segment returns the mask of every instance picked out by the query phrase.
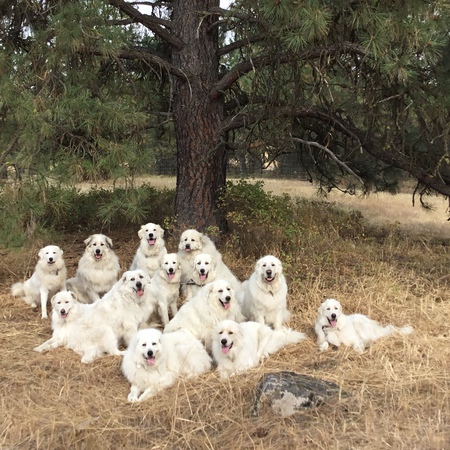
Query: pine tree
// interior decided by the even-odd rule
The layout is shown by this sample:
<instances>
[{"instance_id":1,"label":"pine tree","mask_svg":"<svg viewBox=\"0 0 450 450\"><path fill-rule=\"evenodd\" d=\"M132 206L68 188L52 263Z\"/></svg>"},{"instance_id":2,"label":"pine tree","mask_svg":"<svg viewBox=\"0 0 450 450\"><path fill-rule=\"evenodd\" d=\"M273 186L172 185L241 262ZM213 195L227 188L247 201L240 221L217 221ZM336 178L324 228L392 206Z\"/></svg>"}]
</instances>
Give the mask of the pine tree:
<instances>
[{"instance_id":1,"label":"pine tree","mask_svg":"<svg viewBox=\"0 0 450 450\"><path fill-rule=\"evenodd\" d=\"M177 186L175 212L179 225L204 229L209 226L227 227L216 205L225 183L228 155L250 153L268 163L284 153L295 153L308 175L325 186L350 190L387 189L394 185L400 170L416 178L421 194L430 191L450 195L448 163L449 109L447 90L449 41L448 32L449 7L446 2L413 0L408 2L317 0L237 0L228 11L219 7L219 0L183 0L144 2L148 7L141 13L138 2L119 1L36 1L2 2L0 79L1 103L0 164L26 168L31 175L64 178L131 177L152 164L150 150L173 131L177 149Z\"/></svg>"}]
</instances>

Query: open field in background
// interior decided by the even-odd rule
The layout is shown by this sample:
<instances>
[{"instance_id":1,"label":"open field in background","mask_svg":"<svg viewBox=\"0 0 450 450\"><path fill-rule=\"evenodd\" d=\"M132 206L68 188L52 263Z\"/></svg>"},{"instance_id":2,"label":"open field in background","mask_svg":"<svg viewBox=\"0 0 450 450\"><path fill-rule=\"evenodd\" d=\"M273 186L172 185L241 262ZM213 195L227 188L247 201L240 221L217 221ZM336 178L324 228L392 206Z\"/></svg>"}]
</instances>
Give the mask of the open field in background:
<instances>
[{"instance_id":1,"label":"open field in background","mask_svg":"<svg viewBox=\"0 0 450 450\"><path fill-rule=\"evenodd\" d=\"M51 335L50 323L40 320L40 314L9 294L10 284L32 273L38 248L46 243L35 242L21 251L0 250L0 340L2 351L0 367L0 449L78 449L82 450L151 449L230 449L441 450L450 450L450 276L450 239L445 204L436 198L436 210L428 213L417 207L410 209L410 194L393 196L377 195L364 199L344 198L334 193L330 200L346 207L358 207L370 223L396 224L406 233L338 233L337 225L325 229L312 218L299 246L284 261L289 288L288 305L292 313L291 326L307 334L309 340L283 350L246 374L222 382L213 371L197 379L179 383L141 405L127 404L128 384L120 372L120 357L106 357L86 367L77 355L66 349L57 349L45 355L31 350ZM351 397L287 419L280 419L267 409L257 418L251 416L255 385L264 372L290 370L339 383ZM395 336L377 342L361 355L345 348L318 353L313 329L318 305L327 297L338 298L348 313L361 312L383 323L414 326L415 333L409 337ZM129 267L138 244L137 229L110 233L124 271ZM69 276L73 274L84 246L82 240L95 230L87 230L84 234L65 236L57 244L63 248ZM222 253L225 261L241 280L251 275L255 260L248 257L237 258L230 241L223 242ZM314 190L301 182L266 180L266 188L274 193L286 192L291 195L313 196ZM279 248L271 244L272 235L258 235L260 246L284 259ZM168 240L168 251L176 251L176 240ZM415 233L435 236L440 239L425 239ZM162 187L152 178L151 185ZM168 181L158 177L158 183Z\"/></svg>"},{"instance_id":2,"label":"open field in background","mask_svg":"<svg viewBox=\"0 0 450 450\"><path fill-rule=\"evenodd\" d=\"M450 217L448 200L441 196L432 196L425 198L431 209L422 208L418 195L415 199L415 206L413 206L412 188L395 195L387 193L379 193L363 196L348 195L334 190L325 197L318 195L317 187L305 181L281 179L250 179L249 182L263 181L265 189L276 195L287 194L294 197L301 197L309 199L319 199L337 204L341 207L348 210L360 210L367 222L373 225L389 225L396 226L411 233L427 235L435 237L450 238L450 222L446 219ZM168 188L173 190L176 186L176 181L174 177L157 176L149 178L138 178L137 183L148 183L158 189ZM82 189L87 189L89 185L82 185ZM107 186L106 183L98 186L103 187Z\"/></svg>"}]
</instances>

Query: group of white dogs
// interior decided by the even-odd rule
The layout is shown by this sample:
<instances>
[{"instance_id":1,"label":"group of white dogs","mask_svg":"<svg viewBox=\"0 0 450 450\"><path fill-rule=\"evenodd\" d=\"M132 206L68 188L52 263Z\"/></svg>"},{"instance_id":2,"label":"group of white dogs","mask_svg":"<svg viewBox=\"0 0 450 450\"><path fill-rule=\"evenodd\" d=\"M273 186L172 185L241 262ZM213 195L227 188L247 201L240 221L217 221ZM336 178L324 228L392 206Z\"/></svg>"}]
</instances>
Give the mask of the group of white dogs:
<instances>
[{"instance_id":1,"label":"group of white dogs","mask_svg":"<svg viewBox=\"0 0 450 450\"><path fill-rule=\"evenodd\" d=\"M43 318L47 318L47 303L50 296L52 307L52 337L33 350L40 352L64 346L81 355L83 363L89 363L106 354L123 355L121 371L131 384L128 401L142 401L174 383L178 377L191 377L205 373L215 366L220 376L225 378L257 366L265 358L289 344L295 344L305 339L306 335L285 326L291 316L286 303L287 287L281 261L270 254L259 259L249 279L241 283L224 263L213 242L204 234L192 229L186 230L181 234L177 253L167 253L163 230L158 224L148 223L139 229L140 243L130 268L117 281L120 270L119 260L112 248L112 239L102 234L94 234L85 240L86 247L74 277L68 280L62 249L53 245L42 248L33 275L27 281L12 285L11 292L33 307L40 303ZM345 315L338 300L328 299L318 309L319 315L315 327L320 351L326 350L330 344L350 346L360 353L370 343L396 331L402 334L412 333L412 327L383 326L361 314ZM162 327L150 328L149 322L158 316ZM180 296L184 301L178 311Z\"/></svg>"}]
</instances>

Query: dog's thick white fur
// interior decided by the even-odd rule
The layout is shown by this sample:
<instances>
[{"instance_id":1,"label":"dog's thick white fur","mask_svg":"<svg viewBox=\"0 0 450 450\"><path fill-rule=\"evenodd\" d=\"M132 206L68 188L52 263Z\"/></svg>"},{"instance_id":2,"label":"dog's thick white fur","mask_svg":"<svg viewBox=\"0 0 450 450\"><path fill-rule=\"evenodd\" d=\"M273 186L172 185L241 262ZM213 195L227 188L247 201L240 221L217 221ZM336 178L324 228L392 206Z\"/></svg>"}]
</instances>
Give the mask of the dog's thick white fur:
<instances>
[{"instance_id":1,"label":"dog's thick white fur","mask_svg":"<svg viewBox=\"0 0 450 450\"><path fill-rule=\"evenodd\" d=\"M225 264L222 259L222 256L210 238L194 229L188 229L181 234L178 249L178 255L181 266L182 274L181 280L182 284L188 283L195 278L194 260L195 256L204 253L211 255L214 265L217 279L222 279L226 280L230 283L233 290L237 293L242 289L242 284Z\"/></svg>"},{"instance_id":2,"label":"dog's thick white fur","mask_svg":"<svg viewBox=\"0 0 450 450\"><path fill-rule=\"evenodd\" d=\"M211 369L211 359L200 341L194 338L189 332L181 331L165 334L154 328L140 329L133 337L122 361L122 372L131 385L128 401L133 402L140 402L154 395L174 383L180 377L190 378L203 374Z\"/></svg>"},{"instance_id":3,"label":"dog's thick white fur","mask_svg":"<svg viewBox=\"0 0 450 450\"><path fill-rule=\"evenodd\" d=\"M396 332L407 335L413 332L412 327L408 326L398 328L391 325L383 326L365 315L359 314L345 315L342 311L342 307L339 301L332 299L326 299L318 309L319 315L315 325L315 331L317 335L317 342L321 351L328 349L330 344L338 347L339 345L349 346L359 353L363 352L366 346L383 337L388 336Z\"/></svg>"},{"instance_id":4,"label":"dog's thick white fur","mask_svg":"<svg viewBox=\"0 0 450 450\"><path fill-rule=\"evenodd\" d=\"M66 346L68 336L72 328L75 327L79 318L92 307L92 305L84 304L78 302L74 293L70 291L61 291L52 297L51 301L52 307L52 337L40 345L34 348L35 351L40 352L48 351L61 346Z\"/></svg>"},{"instance_id":5,"label":"dog's thick white fur","mask_svg":"<svg viewBox=\"0 0 450 450\"><path fill-rule=\"evenodd\" d=\"M67 281L67 288L76 294L78 301L85 303L92 303L96 301L109 291L116 282L119 274L120 268L119 259L112 249L113 245L112 240L108 237L102 234L95 234L88 237L84 242L86 246L85 251L79 262L75 277L71 278Z\"/></svg>"},{"instance_id":6,"label":"dog's thick white fur","mask_svg":"<svg viewBox=\"0 0 450 450\"><path fill-rule=\"evenodd\" d=\"M212 333L218 322L227 319L231 319L240 322L243 318L240 308L240 306L235 297L235 293L228 282L224 280L217 280L206 285L188 302L183 304L175 316L164 329L164 332L172 332L182 329L191 332L193 336L202 341L205 345L207 349L210 349Z\"/></svg>"},{"instance_id":7,"label":"dog's thick white fur","mask_svg":"<svg viewBox=\"0 0 450 450\"><path fill-rule=\"evenodd\" d=\"M276 329L281 329L283 322L289 321L290 313L287 309L287 284L283 272L282 264L280 260L274 256L267 255L257 261L254 270L249 279L243 283L243 297L241 298L243 314L250 320L269 325Z\"/></svg>"},{"instance_id":8,"label":"dog's thick white fur","mask_svg":"<svg viewBox=\"0 0 450 450\"><path fill-rule=\"evenodd\" d=\"M215 265L213 261L213 257L209 254L201 253L194 257L193 264L194 269L190 280L182 285L182 294L186 302L196 295L203 286L215 280L216 278Z\"/></svg>"},{"instance_id":9,"label":"dog's thick white fur","mask_svg":"<svg viewBox=\"0 0 450 450\"><path fill-rule=\"evenodd\" d=\"M275 330L266 325L251 321L239 323L231 320L226 320L219 323L213 333L212 344L212 351L213 357L217 364L217 371L222 378L226 378L240 372L245 371L257 366L263 357L266 357L278 351L286 345L298 343L306 338L305 334L285 327Z\"/></svg>"},{"instance_id":10,"label":"dog's thick white fur","mask_svg":"<svg viewBox=\"0 0 450 450\"><path fill-rule=\"evenodd\" d=\"M143 270L126 271L121 278L108 293L92 305L90 310L78 320L76 327L72 328L68 338L68 347L81 355L83 363L89 363L100 357L105 353L115 355L121 355L124 353L119 350L119 345L122 340L126 346L141 324L145 322L150 315L155 305L151 297L147 295L145 291L150 280Z\"/></svg>"},{"instance_id":11,"label":"dog's thick white fur","mask_svg":"<svg viewBox=\"0 0 450 450\"><path fill-rule=\"evenodd\" d=\"M165 245L163 228L159 225L152 223L148 223L142 226L138 232L138 236L140 239L140 244L135 254L130 270L140 269L145 271L149 277L153 277L154 273L158 270L162 262L162 259L167 252Z\"/></svg>"},{"instance_id":12,"label":"dog's thick white fur","mask_svg":"<svg viewBox=\"0 0 450 450\"><path fill-rule=\"evenodd\" d=\"M43 319L48 318L47 307L48 299L60 291L66 289L66 285L67 271L63 257L63 250L59 247L52 244L41 249L38 253L39 258L31 277L22 283L15 283L11 288L11 293L13 296L20 297L28 304L34 308L40 303L41 308L41 315Z\"/></svg>"},{"instance_id":13,"label":"dog's thick white fur","mask_svg":"<svg viewBox=\"0 0 450 450\"><path fill-rule=\"evenodd\" d=\"M177 255L176 253L170 253L163 256L162 262L160 268L155 274L151 281L149 288L150 295L157 301L159 315L164 326L166 326L169 322L169 309L172 317L176 316L177 310L177 303L179 298L181 271Z\"/></svg>"}]
</instances>

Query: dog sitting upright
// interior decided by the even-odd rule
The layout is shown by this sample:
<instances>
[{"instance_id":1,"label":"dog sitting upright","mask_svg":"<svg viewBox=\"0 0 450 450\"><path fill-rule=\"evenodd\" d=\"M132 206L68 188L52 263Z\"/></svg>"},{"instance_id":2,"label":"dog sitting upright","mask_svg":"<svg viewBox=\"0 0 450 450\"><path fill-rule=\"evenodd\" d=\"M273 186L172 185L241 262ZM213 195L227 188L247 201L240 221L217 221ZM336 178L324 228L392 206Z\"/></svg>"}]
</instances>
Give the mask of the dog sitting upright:
<instances>
[{"instance_id":1,"label":"dog sitting upright","mask_svg":"<svg viewBox=\"0 0 450 450\"><path fill-rule=\"evenodd\" d=\"M22 283L15 283L11 288L12 295L18 297L22 297L25 302L34 308L40 303L42 316L43 319L48 317L47 310L47 304L49 296L51 297L58 292L66 289L66 284L67 270L62 256L63 252L58 246L50 245L41 249L38 254L39 258L33 274L29 279Z\"/></svg>"}]
</instances>

